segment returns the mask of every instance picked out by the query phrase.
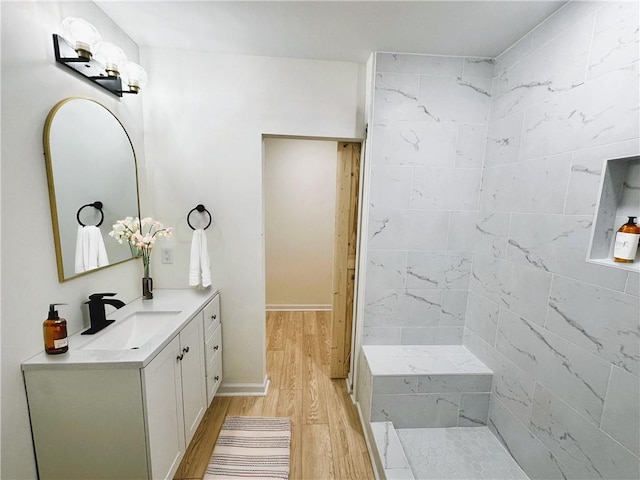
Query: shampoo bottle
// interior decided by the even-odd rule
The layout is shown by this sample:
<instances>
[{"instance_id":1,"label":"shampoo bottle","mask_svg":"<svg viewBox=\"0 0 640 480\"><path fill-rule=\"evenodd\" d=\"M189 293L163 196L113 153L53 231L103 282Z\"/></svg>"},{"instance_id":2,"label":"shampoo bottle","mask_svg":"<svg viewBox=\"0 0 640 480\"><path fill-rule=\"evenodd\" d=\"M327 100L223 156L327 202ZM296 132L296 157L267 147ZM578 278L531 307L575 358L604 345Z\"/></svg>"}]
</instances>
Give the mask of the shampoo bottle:
<instances>
[{"instance_id":1,"label":"shampoo bottle","mask_svg":"<svg viewBox=\"0 0 640 480\"><path fill-rule=\"evenodd\" d=\"M616 235L614 250L614 261L617 262L629 263L634 261L637 251L640 238L640 226L637 225L635 221L637 217L630 216L627 223L621 226Z\"/></svg>"},{"instance_id":2,"label":"shampoo bottle","mask_svg":"<svg viewBox=\"0 0 640 480\"><path fill-rule=\"evenodd\" d=\"M64 318L59 318L58 311L54 309L58 305L65 305L63 304L50 304L49 309L48 317L43 324L43 329L45 352L48 354L60 354L68 351L67 323Z\"/></svg>"}]
</instances>

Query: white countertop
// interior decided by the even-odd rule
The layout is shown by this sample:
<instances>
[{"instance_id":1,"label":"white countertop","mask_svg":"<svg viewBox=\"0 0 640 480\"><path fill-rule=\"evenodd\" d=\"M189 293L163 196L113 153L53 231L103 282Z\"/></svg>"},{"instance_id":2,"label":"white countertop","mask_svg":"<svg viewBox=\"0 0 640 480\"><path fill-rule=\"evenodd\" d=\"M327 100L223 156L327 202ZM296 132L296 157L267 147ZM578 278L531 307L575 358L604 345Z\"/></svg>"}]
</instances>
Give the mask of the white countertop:
<instances>
[{"instance_id":1,"label":"white countertop","mask_svg":"<svg viewBox=\"0 0 640 480\"><path fill-rule=\"evenodd\" d=\"M107 314L107 318L117 321L94 335L83 335L79 332L69 337L69 351L63 354L49 355L43 351L22 363L22 370L74 368L73 369L136 368L142 368L147 365L218 292L213 290L177 289L158 289L153 292L154 298L150 300L137 299L119 309ZM122 319L136 312L179 311L179 313L171 318L162 320L162 327L143 345L137 349L117 350L99 350L81 349L88 343L106 333Z\"/></svg>"}]
</instances>

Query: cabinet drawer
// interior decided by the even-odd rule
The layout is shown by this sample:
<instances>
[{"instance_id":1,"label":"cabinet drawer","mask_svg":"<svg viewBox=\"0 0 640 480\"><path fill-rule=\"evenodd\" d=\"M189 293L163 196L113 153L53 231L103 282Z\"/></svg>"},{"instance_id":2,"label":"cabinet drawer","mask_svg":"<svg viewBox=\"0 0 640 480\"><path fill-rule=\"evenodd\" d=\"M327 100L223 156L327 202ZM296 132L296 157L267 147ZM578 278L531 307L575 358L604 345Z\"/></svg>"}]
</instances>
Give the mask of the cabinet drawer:
<instances>
[{"instance_id":1,"label":"cabinet drawer","mask_svg":"<svg viewBox=\"0 0 640 480\"><path fill-rule=\"evenodd\" d=\"M204 309L204 336L205 340L208 340L214 332L218 325L220 325L221 320L220 313L220 306L219 295L216 295L207 305Z\"/></svg>"},{"instance_id":2,"label":"cabinet drawer","mask_svg":"<svg viewBox=\"0 0 640 480\"><path fill-rule=\"evenodd\" d=\"M208 365L210 368L207 374L207 403L210 405L219 387L222 382L222 354L217 354L210 365Z\"/></svg>"},{"instance_id":3,"label":"cabinet drawer","mask_svg":"<svg viewBox=\"0 0 640 480\"><path fill-rule=\"evenodd\" d=\"M222 329L220 325L218 326L213 334L207 341L205 347L205 362L208 367L216 354L221 354L222 348Z\"/></svg>"}]
</instances>

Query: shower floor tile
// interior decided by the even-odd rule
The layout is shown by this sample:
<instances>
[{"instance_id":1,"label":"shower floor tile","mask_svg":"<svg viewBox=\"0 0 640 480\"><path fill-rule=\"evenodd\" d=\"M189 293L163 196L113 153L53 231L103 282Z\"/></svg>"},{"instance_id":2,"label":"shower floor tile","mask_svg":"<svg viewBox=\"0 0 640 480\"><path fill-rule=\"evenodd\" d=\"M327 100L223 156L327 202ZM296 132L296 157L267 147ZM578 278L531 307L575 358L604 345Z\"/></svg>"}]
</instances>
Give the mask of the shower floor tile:
<instances>
[{"instance_id":1,"label":"shower floor tile","mask_svg":"<svg viewBox=\"0 0 640 480\"><path fill-rule=\"evenodd\" d=\"M398 429L397 434L416 480L439 479L472 480L481 479L506 480L529 479L507 451L487 427L467 427L465 428L432 428Z\"/></svg>"}]
</instances>

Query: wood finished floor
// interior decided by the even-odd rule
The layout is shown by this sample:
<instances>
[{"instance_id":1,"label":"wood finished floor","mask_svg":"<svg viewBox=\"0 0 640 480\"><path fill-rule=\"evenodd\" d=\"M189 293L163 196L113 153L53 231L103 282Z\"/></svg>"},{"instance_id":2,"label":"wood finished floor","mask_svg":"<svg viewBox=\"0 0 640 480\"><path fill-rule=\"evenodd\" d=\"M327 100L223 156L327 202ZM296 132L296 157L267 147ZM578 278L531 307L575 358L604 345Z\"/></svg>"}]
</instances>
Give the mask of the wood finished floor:
<instances>
[{"instance_id":1,"label":"wood finished floor","mask_svg":"<svg viewBox=\"0 0 640 480\"><path fill-rule=\"evenodd\" d=\"M329 379L329 361L330 357L329 332L330 312L268 312L266 321L267 339L267 372L271 381L267 397L216 397L207 411L175 475L173 480L202 479L224 419L226 415L267 416L290 416L292 425L292 435L289 479L295 480L320 480L375 479L357 412L347 392L344 380Z\"/></svg>"}]
</instances>

